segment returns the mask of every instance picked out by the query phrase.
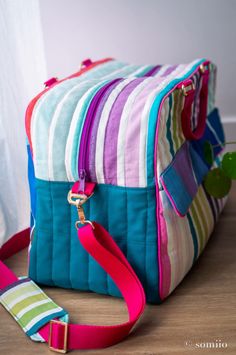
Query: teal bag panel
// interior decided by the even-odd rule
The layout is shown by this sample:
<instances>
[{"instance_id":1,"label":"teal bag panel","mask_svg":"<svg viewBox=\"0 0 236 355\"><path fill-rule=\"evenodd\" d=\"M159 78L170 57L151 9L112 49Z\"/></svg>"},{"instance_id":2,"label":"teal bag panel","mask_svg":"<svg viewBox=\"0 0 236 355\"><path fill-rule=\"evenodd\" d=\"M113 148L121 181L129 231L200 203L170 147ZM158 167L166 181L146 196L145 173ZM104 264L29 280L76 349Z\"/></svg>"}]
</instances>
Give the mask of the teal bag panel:
<instances>
[{"instance_id":1,"label":"teal bag panel","mask_svg":"<svg viewBox=\"0 0 236 355\"><path fill-rule=\"evenodd\" d=\"M40 284L88 291L115 296L121 296L119 291L109 276L83 248L78 239L75 223L78 218L76 207L70 205L67 201L67 195L73 184L68 182L53 182L35 179L36 191L36 224L33 229L30 252L29 275L33 280ZM145 289L147 301L151 303L160 303L158 288L158 261L157 238L156 207L156 190L155 186L144 188L133 188L119 187L111 185L100 184L95 187L94 195L88 200L84 206L86 218L97 222L107 229L123 252L134 269Z\"/></svg>"}]
</instances>

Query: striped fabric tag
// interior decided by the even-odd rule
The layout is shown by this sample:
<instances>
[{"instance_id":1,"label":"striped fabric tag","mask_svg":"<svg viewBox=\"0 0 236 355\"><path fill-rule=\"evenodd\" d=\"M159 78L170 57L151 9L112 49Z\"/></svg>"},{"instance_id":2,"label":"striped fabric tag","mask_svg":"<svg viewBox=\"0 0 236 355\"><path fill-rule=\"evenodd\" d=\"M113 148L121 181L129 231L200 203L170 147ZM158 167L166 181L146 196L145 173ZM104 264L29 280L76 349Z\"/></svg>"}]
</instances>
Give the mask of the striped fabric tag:
<instances>
[{"instance_id":1,"label":"striped fabric tag","mask_svg":"<svg viewBox=\"0 0 236 355\"><path fill-rule=\"evenodd\" d=\"M32 336L36 334L40 328L49 322L50 320L67 316L67 312L56 304L29 278L25 278L19 280L0 291L0 302L5 308L14 318L26 334L36 341Z\"/></svg>"},{"instance_id":2,"label":"striped fabric tag","mask_svg":"<svg viewBox=\"0 0 236 355\"><path fill-rule=\"evenodd\" d=\"M160 177L161 183L167 194L173 207L178 215L185 216L191 206L192 202L198 191L198 187L202 182L204 177L207 173L209 169L205 163L198 154L189 142L186 141L179 150L176 154L170 165L164 170Z\"/></svg>"}]
</instances>

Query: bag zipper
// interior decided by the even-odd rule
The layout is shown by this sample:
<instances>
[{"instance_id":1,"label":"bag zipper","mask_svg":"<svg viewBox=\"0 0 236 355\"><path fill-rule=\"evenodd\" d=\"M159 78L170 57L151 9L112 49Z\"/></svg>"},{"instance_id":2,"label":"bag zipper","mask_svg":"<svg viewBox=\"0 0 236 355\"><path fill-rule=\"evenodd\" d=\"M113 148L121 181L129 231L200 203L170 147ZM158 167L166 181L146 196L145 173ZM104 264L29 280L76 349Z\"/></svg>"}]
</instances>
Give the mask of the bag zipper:
<instances>
[{"instance_id":1,"label":"bag zipper","mask_svg":"<svg viewBox=\"0 0 236 355\"><path fill-rule=\"evenodd\" d=\"M79 179L80 182L79 187L79 191L84 192L85 190L85 183L86 179L89 179L89 169L88 165L89 159L89 138L93 121L100 103L103 97L110 87L123 79L118 78L109 82L102 87L98 91L93 98L91 103L89 106L86 116L83 128L80 142L79 155L78 163Z\"/></svg>"}]
</instances>

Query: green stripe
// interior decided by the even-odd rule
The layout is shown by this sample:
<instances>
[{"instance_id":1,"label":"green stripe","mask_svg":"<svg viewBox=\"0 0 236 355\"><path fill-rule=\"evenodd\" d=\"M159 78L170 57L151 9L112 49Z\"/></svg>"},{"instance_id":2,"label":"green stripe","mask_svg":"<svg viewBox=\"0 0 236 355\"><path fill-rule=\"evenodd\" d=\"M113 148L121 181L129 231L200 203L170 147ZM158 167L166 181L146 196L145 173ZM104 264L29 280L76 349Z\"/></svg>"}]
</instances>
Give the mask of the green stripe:
<instances>
[{"instance_id":1,"label":"green stripe","mask_svg":"<svg viewBox=\"0 0 236 355\"><path fill-rule=\"evenodd\" d=\"M203 238L203 233L199 219L196 211L195 204L195 199L194 199L190 208L190 212L192 217L192 219L194 223L196 232L197 232L198 240L198 254L199 256L200 245L201 247L201 242Z\"/></svg>"},{"instance_id":2,"label":"green stripe","mask_svg":"<svg viewBox=\"0 0 236 355\"><path fill-rule=\"evenodd\" d=\"M59 307L52 301L49 303L43 304L31 310L26 313L18 320L21 325L25 328L34 318L47 311L52 310Z\"/></svg>"},{"instance_id":3,"label":"green stripe","mask_svg":"<svg viewBox=\"0 0 236 355\"><path fill-rule=\"evenodd\" d=\"M178 120L180 116L177 114L179 110L178 109L180 105L179 104L179 96L180 90L175 90L173 93L173 97L174 103L173 107L172 122L173 129L172 130L173 141L175 145L175 153L178 149L178 142L177 133L179 133L179 129L177 126Z\"/></svg>"},{"instance_id":4,"label":"green stripe","mask_svg":"<svg viewBox=\"0 0 236 355\"><path fill-rule=\"evenodd\" d=\"M171 130L171 124L173 120L171 119L172 115L172 105L173 101L172 96L171 94L169 97L169 112L167 121L166 126L166 137L169 144L170 152L172 156L173 158L175 154L175 153L173 145Z\"/></svg>"},{"instance_id":5,"label":"green stripe","mask_svg":"<svg viewBox=\"0 0 236 355\"><path fill-rule=\"evenodd\" d=\"M183 106L183 101L182 103L183 98L181 90L179 90L178 93L178 107L177 116L178 128L177 137L179 142L178 145L177 150L183 145L185 141L185 137L184 137L182 129L182 123L181 119Z\"/></svg>"},{"instance_id":6,"label":"green stripe","mask_svg":"<svg viewBox=\"0 0 236 355\"><path fill-rule=\"evenodd\" d=\"M25 283L27 284L22 284L18 286L22 286L18 289L14 290L14 288L12 288L12 292L8 295L6 294L5 296L3 293L2 297L4 301L8 304L15 300L17 298L29 292L34 292L32 291L40 290L36 285L30 282Z\"/></svg>"},{"instance_id":7,"label":"green stripe","mask_svg":"<svg viewBox=\"0 0 236 355\"><path fill-rule=\"evenodd\" d=\"M201 63L205 61L205 59L201 59L192 66L185 75L174 79L157 95L151 106L148 122L147 137L147 145L146 160L147 182L147 186L153 183L154 160L154 151L155 143L156 127L157 121L160 104L164 96L169 93L169 91L173 89L175 85L179 83L186 78L190 76L193 72Z\"/></svg>"},{"instance_id":8,"label":"green stripe","mask_svg":"<svg viewBox=\"0 0 236 355\"><path fill-rule=\"evenodd\" d=\"M213 222L211 221L214 220L214 216L212 211L211 206L205 194L203 187L200 184L199 189L199 196L201 200L201 206L202 204L205 208L207 216L207 220L209 220L209 222ZM210 233L207 233L207 234L208 235ZM207 231L209 232L211 231Z\"/></svg>"},{"instance_id":9,"label":"green stripe","mask_svg":"<svg viewBox=\"0 0 236 355\"><path fill-rule=\"evenodd\" d=\"M202 220L203 227L203 231L201 239L200 248L199 248L200 253L202 252L204 244L205 236L207 233L208 228L207 227L206 221L205 219L203 210L202 210L200 201L198 199L199 195L197 194L195 198L196 205L201 222Z\"/></svg>"},{"instance_id":10,"label":"green stripe","mask_svg":"<svg viewBox=\"0 0 236 355\"><path fill-rule=\"evenodd\" d=\"M12 313L17 314L23 309L36 302L41 301L49 298L43 293L40 294L28 297L15 305L11 310Z\"/></svg>"}]
</instances>

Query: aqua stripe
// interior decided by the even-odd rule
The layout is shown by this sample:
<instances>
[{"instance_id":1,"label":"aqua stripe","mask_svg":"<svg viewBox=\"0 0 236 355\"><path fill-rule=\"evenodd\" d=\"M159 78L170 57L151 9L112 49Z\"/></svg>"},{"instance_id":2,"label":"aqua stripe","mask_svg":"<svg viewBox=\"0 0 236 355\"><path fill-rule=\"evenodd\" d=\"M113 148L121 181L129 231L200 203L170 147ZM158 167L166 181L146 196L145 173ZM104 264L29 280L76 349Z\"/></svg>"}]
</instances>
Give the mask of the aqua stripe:
<instances>
[{"instance_id":1,"label":"aqua stripe","mask_svg":"<svg viewBox=\"0 0 236 355\"><path fill-rule=\"evenodd\" d=\"M27 331L25 333L29 336L31 336L39 331L39 329L45 325L50 322L50 320L62 317L68 314L66 312L65 310L61 310L63 311L53 313L42 319L38 322L31 328Z\"/></svg>"},{"instance_id":2,"label":"aqua stripe","mask_svg":"<svg viewBox=\"0 0 236 355\"><path fill-rule=\"evenodd\" d=\"M102 81L102 83L95 86L91 91L84 102L83 106L79 113L79 117L77 117L77 122L74 133L73 138L71 156L70 155L71 163L71 172L74 179L76 182L79 178L78 173L78 160L80 144L82 133L83 128L86 116L86 113L91 102L93 98L99 90L101 88L107 83L110 81L108 80L104 81Z\"/></svg>"},{"instance_id":3,"label":"aqua stripe","mask_svg":"<svg viewBox=\"0 0 236 355\"><path fill-rule=\"evenodd\" d=\"M196 70L199 65L205 61L205 59L201 59L181 78L173 79L157 96L152 105L149 116L148 134L147 141L147 153L146 160L147 182L147 186L153 183L154 162L155 150L155 137L158 119L158 113L160 105L162 101L166 94L175 87L178 83L187 78Z\"/></svg>"},{"instance_id":4,"label":"aqua stripe","mask_svg":"<svg viewBox=\"0 0 236 355\"><path fill-rule=\"evenodd\" d=\"M141 77L146 75L153 67L154 66L149 65L151 66L149 66L145 69L141 71L140 72L137 76L136 74L136 77Z\"/></svg>"}]
</instances>

